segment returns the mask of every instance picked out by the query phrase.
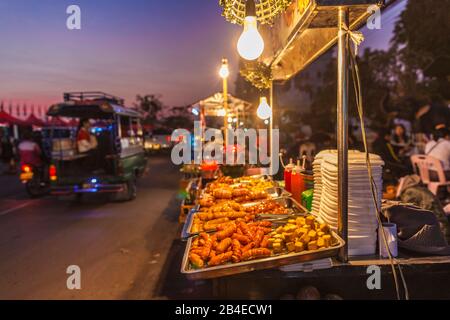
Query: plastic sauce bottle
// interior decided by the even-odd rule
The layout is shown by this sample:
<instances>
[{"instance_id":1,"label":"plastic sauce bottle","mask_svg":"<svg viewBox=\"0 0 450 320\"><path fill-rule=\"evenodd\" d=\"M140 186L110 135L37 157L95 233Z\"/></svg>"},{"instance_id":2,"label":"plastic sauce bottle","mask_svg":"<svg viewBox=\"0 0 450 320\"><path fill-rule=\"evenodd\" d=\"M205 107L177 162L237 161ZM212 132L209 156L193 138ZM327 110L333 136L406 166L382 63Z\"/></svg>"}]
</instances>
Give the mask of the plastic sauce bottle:
<instances>
[{"instance_id":1,"label":"plastic sauce bottle","mask_svg":"<svg viewBox=\"0 0 450 320\"><path fill-rule=\"evenodd\" d=\"M292 169L291 178L291 189L292 197L299 203L301 203L302 192L304 191L304 184L302 172L302 169L300 165L300 161L298 160L296 166Z\"/></svg>"},{"instance_id":2,"label":"plastic sauce bottle","mask_svg":"<svg viewBox=\"0 0 450 320\"><path fill-rule=\"evenodd\" d=\"M295 166L293 163L293 159L291 158L290 157L289 164L285 167L284 171L284 175L285 187L286 191L291 192L291 177L292 171Z\"/></svg>"}]
</instances>

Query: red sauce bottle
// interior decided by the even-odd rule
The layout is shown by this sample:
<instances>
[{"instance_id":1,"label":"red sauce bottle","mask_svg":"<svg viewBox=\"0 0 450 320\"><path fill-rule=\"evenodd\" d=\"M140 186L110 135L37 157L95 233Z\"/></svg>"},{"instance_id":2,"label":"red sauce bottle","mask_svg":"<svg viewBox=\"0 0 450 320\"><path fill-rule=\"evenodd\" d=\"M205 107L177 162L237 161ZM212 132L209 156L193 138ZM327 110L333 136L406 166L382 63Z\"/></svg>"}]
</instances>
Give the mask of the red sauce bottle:
<instances>
[{"instance_id":1,"label":"red sauce bottle","mask_svg":"<svg viewBox=\"0 0 450 320\"><path fill-rule=\"evenodd\" d=\"M302 193L304 190L304 183L303 178L302 169L300 165L300 161L297 161L297 165L292 169L291 178L291 190L292 196L297 202L301 203L301 199Z\"/></svg>"},{"instance_id":2,"label":"red sauce bottle","mask_svg":"<svg viewBox=\"0 0 450 320\"><path fill-rule=\"evenodd\" d=\"M293 168L295 167L293 163L293 159L291 157L289 163L285 168L284 171L284 177L285 187L286 191L291 192L291 176Z\"/></svg>"}]
</instances>

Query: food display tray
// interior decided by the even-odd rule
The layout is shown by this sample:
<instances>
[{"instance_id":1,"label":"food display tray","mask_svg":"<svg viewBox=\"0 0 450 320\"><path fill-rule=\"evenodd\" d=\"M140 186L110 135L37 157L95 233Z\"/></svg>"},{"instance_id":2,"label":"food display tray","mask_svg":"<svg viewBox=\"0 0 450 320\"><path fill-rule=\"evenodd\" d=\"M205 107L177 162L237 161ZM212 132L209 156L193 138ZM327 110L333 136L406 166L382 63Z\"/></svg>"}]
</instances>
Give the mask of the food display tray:
<instances>
[{"instance_id":1,"label":"food display tray","mask_svg":"<svg viewBox=\"0 0 450 320\"><path fill-rule=\"evenodd\" d=\"M270 212L266 213L259 214L257 215L258 219L263 220L281 220L289 218L293 216L302 216L308 214L308 210L301 205L294 199L291 197L280 197L273 200L279 203L289 210L289 214L271 214Z\"/></svg>"},{"instance_id":2,"label":"food display tray","mask_svg":"<svg viewBox=\"0 0 450 320\"><path fill-rule=\"evenodd\" d=\"M296 201L290 197L280 197L273 200L281 204L286 208L290 209L289 214L274 214L266 213L257 215L257 219L262 220L268 220L273 221L278 220L282 220L296 216L300 216L305 215L308 213L307 209L302 206ZM181 240L187 240L187 238L198 235L200 232L193 232L189 231L192 229L194 218L195 213L199 212L200 207L201 206L197 205L190 211L186 218L186 220L181 233ZM244 208L245 207L256 205L261 201L259 201L243 204ZM207 232L215 232L213 231L204 231Z\"/></svg>"},{"instance_id":3,"label":"food display tray","mask_svg":"<svg viewBox=\"0 0 450 320\"><path fill-rule=\"evenodd\" d=\"M189 213L186 217L186 220L183 226L181 234L181 240L182 240L186 241L188 238L199 234L198 232L196 233L191 233L190 231L192 227L194 218L194 214L198 212L200 208L200 205L196 205L195 207L191 209Z\"/></svg>"},{"instance_id":4,"label":"food display tray","mask_svg":"<svg viewBox=\"0 0 450 320\"><path fill-rule=\"evenodd\" d=\"M258 270L276 268L287 265L306 262L326 258L337 256L339 249L343 247L345 243L336 233L332 231L333 242L331 247L318 249L313 251L305 251L297 253L288 253L276 255L267 258L251 260L237 263L230 263L218 266L196 269L190 268L189 253L194 237L188 239L184 255L182 260L181 273L186 275L187 279L194 280L207 279L216 278Z\"/></svg>"},{"instance_id":5,"label":"food display tray","mask_svg":"<svg viewBox=\"0 0 450 320\"><path fill-rule=\"evenodd\" d=\"M246 183L247 180L249 182L253 180L258 179L266 181L271 181L273 180L272 176L264 174L259 174L261 175L255 175L249 176L249 178L248 180L242 179L243 180L239 183Z\"/></svg>"}]
</instances>

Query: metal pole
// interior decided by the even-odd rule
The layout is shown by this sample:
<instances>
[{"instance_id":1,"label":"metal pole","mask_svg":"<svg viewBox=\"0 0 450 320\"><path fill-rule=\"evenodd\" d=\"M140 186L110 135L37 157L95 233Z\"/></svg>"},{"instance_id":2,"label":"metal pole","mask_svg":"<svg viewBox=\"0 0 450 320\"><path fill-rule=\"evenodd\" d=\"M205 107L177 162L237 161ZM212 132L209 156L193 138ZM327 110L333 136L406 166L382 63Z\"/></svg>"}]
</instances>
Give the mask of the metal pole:
<instances>
[{"instance_id":1,"label":"metal pole","mask_svg":"<svg viewBox=\"0 0 450 320\"><path fill-rule=\"evenodd\" d=\"M227 78L229 77L224 77L223 80L223 106L225 111L224 120L224 127L225 143L226 149L228 146L228 87Z\"/></svg>"},{"instance_id":2,"label":"metal pole","mask_svg":"<svg viewBox=\"0 0 450 320\"><path fill-rule=\"evenodd\" d=\"M348 40L348 36L343 27L349 25L349 16L348 9L339 6L338 15L338 67L337 90L337 134L338 164L338 233L344 240L346 244L339 252L339 259L343 262L348 262L348 82L349 78L348 65L348 53L347 48Z\"/></svg>"},{"instance_id":3,"label":"metal pole","mask_svg":"<svg viewBox=\"0 0 450 320\"><path fill-rule=\"evenodd\" d=\"M273 165L272 160L273 162L273 122L274 110L273 91L273 82L271 79L270 84L270 105L272 113L270 119L269 131L270 147L269 145L270 151L270 170L269 172L271 176L273 173Z\"/></svg>"}]
</instances>

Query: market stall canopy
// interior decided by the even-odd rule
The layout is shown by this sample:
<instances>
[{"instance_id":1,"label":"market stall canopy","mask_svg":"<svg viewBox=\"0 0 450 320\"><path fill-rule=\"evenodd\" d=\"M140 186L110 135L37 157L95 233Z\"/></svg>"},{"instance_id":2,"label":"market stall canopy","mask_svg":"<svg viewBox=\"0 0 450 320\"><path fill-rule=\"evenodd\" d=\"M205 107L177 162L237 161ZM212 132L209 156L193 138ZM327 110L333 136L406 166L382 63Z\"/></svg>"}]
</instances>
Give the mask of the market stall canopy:
<instances>
[{"instance_id":1,"label":"market stall canopy","mask_svg":"<svg viewBox=\"0 0 450 320\"><path fill-rule=\"evenodd\" d=\"M0 124L7 125L25 125L27 124L23 121L12 116L4 111L0 111Z\"/></svg>"},{"instance_id":2,"label":"market stall canopy","mask_svg":"<svg viewBox=\"0 0 450 320\"><path fill-rule=\"evenodd\" d=\"M302 70L335 44L338 38L338 10L341 5L349 9L349 22L350 30L358 30L374 12L376 8L381 6L385 1L379 0L294 0L284 13L278 16L274 21L273 26L264 25L259 28L265 41L266 47L261 61L266 65L271 67L273 80L287 80ZM390 0L389 4L395 1Z\"/></svg>"},{"instance_id":3,"label":"market stall canopy","mask_svg":"<svg viewBox=\"0 0 450 320\"><path fill-rule=\"evenodd\" d=\"M222 93L217 93L192 105L192 109L203 110L205 116L223 116L223 112L224 98ZM252 104L248 102L235 97L228 93L228 113L231 117L236 114L242 114L250 111Z\"/></svg>"},{"instance_id":4,"label":"market stall canopy","mask_svg":"<svg viewBox=\"0 0 450 320\"><path fill-rule=\"evenodd\" d=\"M46 126L46 123L42 120L38 118L33 114L31 114L25 121L26 125L39 127L43 127Z\"/></svg>"}]
</instances>

